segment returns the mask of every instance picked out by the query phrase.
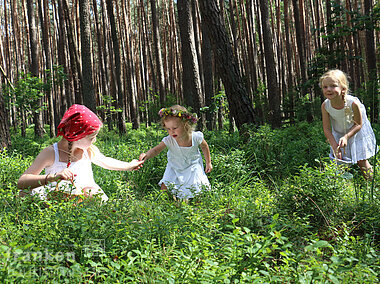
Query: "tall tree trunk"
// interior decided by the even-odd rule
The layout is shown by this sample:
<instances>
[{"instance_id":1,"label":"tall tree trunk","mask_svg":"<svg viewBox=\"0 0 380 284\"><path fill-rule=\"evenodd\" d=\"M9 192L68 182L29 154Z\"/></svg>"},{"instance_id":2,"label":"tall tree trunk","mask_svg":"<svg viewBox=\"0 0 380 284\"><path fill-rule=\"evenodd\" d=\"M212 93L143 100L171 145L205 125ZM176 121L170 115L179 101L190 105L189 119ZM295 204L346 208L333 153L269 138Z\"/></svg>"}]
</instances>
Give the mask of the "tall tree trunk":
<instances>
[{"instance_id":1,"label":"tall tree trunk","mask_svg":"<svg viewBox=\"0 0 380 284\"><path fill-rule=\"evenodd\" d=\"M366 53L367 69L369 80L367 84L367 88L368 94L371 99L373 103L371 107L370 116L373 123L376 123L380 121L379 108L379 88L377 72L377 66L376 53L374 31L374 26L366 22L365 36L366 42ZM372 4L372 0L364 0L364 15L370 15L373 9Z\"/></svg>"},{"instance_id":2,"label":"tall tree trunk","mask_svg":"<svg viewBox=\"0 0 380 284\"><path fill-rule=\"evenodd\" d=\"M157 12L156 7L156 0L150 0L151 6L152 17L154 45L157 71L159 90L160 103L163 105L165 100L165 88L163 63L161 51L161 45L160 41L159 28Z\"/></svg>"},{"instance_id":3,"label":"tall tree trunk","mask_svg":"<svg viewBox=\"0 0 380 284\"><path fill-rule=\"evenodd\" d=\"M9 124L8 112L5 108L4 96L0 94L0 153L4 147L8 147L11 146L11 141L10 137ZM6 75L2 67L0 65L1 76L2 80L0 80L5 87Z\"/></svg>"},{"instance_id":4,"label":"tall tree trunk","mask_svg":"<svg viewBox=\"0 0 380 284\"><path fill-rule=\"evenodd\" d=\"M177 5L180 35L182 46L182 57L183 79L183 90L185 105L192 107L196 113L199 113L202 104L201 89L201 85L198 60L195 45L193 25L192 20L191 5L190 1L184 0L178 0ZM203 123L200 119L199 126L201 130L203 127Z\"/></svg>"},{"instance_id":5,"label":"tall tree trunk","mask_svg":"<svg viewBox=\"0 0 380 284\"><path fill-rule=\"evenodd\" d=\"M202 30L202 51L203 69L204 87L205 101L205 105L210 108L206 113L206 126L208 130L212 130L213 128L215 117L215 113L213 107L214 85L213 66L212 50L211 43L207 28L206 28L204 23L201 24Z\"/></svg>"},{"instance_id":6,"label":"tall tree trunk","mask_svg":"<svg viewBox=\"0 0 380 284\"><path fill-rule=\"evenodd\" d=\"M269 116L270 122L272 127L277 128L281 126L280 103L280 95L278 83L276 66L275 61L275 54L273 48L273 37L269 19L269 13L268 4L267 0L260 0L261 16L263 32L263 39L265 52L264 53L266 63L267 81L267 86L269 102Z\"/></svg>"},{"instance_id":7,"label":"tall tree trunk","mask_svg":"<svg viewBox=\"0 0 380 284\"><path fill-rule=\"evenodd\" d=\"M81 47L82 69L82 82L83 103L90 109L96 113L96 106L97 106L94 86L93 79L93 67L91 55L91 36L90 13L90 5L89 0L79 0L80 8L80 29Z\"/></svg>"},{"instance_id":8,"label":"tall tree trunk","mask_svg":"<svg viewBox=\"0 0 380 284\"><path fill-rule=\"evenodd\" d=\"M107 6L107 10L110 22L111 28L111 33L113 49L115 65L115 73L117 85L117 92L116 90L117 98L117 105L121 112L118 112L118 128L120 134L126 134L125 115L125 97L123 94L121 67L120 49L119 45L119 41L114 13L112 0L107 0L106 2Z\"/></svg>"},{"instance_id":9,"label":"tall tree trunk","mask_svg":"<svg viewBox=\"0 0 380 284\"><path fill-rule=\"evenodd\" d=\"M34 5L33 0L27 0L27 9L28 13L29 31L30 53L30 72L33 77L39 77L39 57L38 50L37 33L35 19L35 9ZM42 137L44 132L43 128L41 112L39 111L34 111L33 116L35 135L38 137ZM39 100L38 105L39 110L42 106L42 100Z\"/></svg>"},{"instance_id":10,"label":"tall tree trunk","mask_svg":"<svg viewBox=\"0 0 380 284\"><path fill-rule=\"evenodd\" d=\"M302 21L303 17L300 16L300 10L298 5L300 1L302 2L303 0L293 0L293 7L295 24L296 34L296 40L301 72L301 94L303 98L307 95L307 91L305 83L307 79L306 66L306 61L305 63L306 58L304 45L305 39L305 32L302 27L304 26ZM312 114L310 98L309 97L309 101L306 106L307 108L306 112L308 122L311 122L313 118Z\"/></svg>"},{"instance_id":11,"label":"tall tree trunk","mask_svg":"<svg viewBox=\"0 0 380 284\"><path fill-rule=\"evenodd\" d=\"M71 80L70 85L72 85L72 89L70 92L70 96L74 96L75 103L82 104L84 103L82 88L81 83L83 81L82 76L82 69L78 52L77 44L75 39L75 35L74 26L71 19L69 6L67 0L60 0L62 3L64 15L64 19L66 24L66 26L68 45L67 44L70 61L70 67L66 68L69 70L70 69ZM69 99L73 102L72 98Z\"/></svg>"},{"instance_id":12,"label":"tall tree trunk","mask_svg":"<svg viewBox=\"0 0 380 284\"><path fill-rule=\"evenodd\" d=\"M43 0L38 0L39 4L39 13L41 25L43 44L44 53L45 57L45 69L50 71L45 72L45 83L52 82L53 68L51 58L51 51L49 39L49 34L50 24L48 6L47 0L41 1ZM55 137L56 133L55 130L54 113L53 108L53 103L52 86L49 86L46 91L46 95L48 103L48 113L50 128L50 137Z\"/></svg>"},{"instance_id":13,"label":"tall tree trunk","mask_svg":"<svg viewBox=\"0 0 380 284\"><path fill-rule=\"evenodd\" d=\"M294 121L294 105L293 86L293 82L292 61L292 57L293 59L292 52L290 35L289 20L289 13L288 11L289 7L288 3L289 4L288 0L284 0L284 20L285 32L284 30L285 38L286 59L287 63L287 75L289 103L289 112L290 120L293 125Z\"/></svg>"},{"instance_id":14,"label":"tall tree trunk","mask_svg":"<svg viewBox=\"0 0 380 284\"><path fill-rule=\"evenodd\" d=\"M234 57L232 47L227 34L220 12L218 5L216 0L200 0L199 2L202 19L207 27L212 43L216 63L225 88L227 98L232 116L235 120L237 126L240 131L245 123L255 123L254 112L251 101L244 86L243 81L240 75L236 58Z\"/></svg>"},{"instance_id":15,"label":"tall tree trunk","mask_svg":"<svg viewBox=\"0 0 380 284\"><path fill-rule=\"evenodd\" d=\"M126 72L127 90L129 101L129 106L130 116L132 123L132 129L138 129L140 126L140 118L136 99L137 95L136 78L136 73L133 55L133 49L132 38L130 35L129 20L130 22L130 15L126 15L127 11L130 11L130 7L125 7L124 3L122 8L123 20L125 28L125 43L126 47L124 48L126 53L125 59L126 63L125 66Z\"/></svg>"}]
</instances>

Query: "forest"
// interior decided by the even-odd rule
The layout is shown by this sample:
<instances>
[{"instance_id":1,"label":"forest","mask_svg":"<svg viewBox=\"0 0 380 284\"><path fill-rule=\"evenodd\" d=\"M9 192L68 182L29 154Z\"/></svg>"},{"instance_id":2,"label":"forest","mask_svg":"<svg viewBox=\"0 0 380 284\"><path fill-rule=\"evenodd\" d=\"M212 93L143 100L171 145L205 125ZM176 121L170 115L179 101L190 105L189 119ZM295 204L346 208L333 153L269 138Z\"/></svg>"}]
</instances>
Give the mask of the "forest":
<instances>
[{"instance_id":1,"label":"forest","mask_svg":"<svg viewBox=\"0 0 380 284\"><path fill-rule=\"evenodd\" d=\"M100 283L377 283L379 275L380 165L378 152L368 160L373 168L372 180L365 179L357 165L342 166L329 159L330 146L324 135L321 106L325 98L318 79L329 69L341 69L349 77L349 92L363 103L378 143L380 136L379 88L380 4L372 0L321 1L317 0L126 0L0 0L0 178L0 283ZM17 180L44 148L58 141L57 127L67 109L74 104L85 105L99 116L104 125L97 136L96 146L108 156L128 162L159 143L167 134L160 124L159 109L177 104L183 105L198 116L197 130L202 131L210 149L213 171L207 174L212 190L203 192L189 202L175 202L162 193L158 184L165 170L167 159L163 153L145 163L141 169L131 172L108 171L93 165L94 179L110 198L105 204L95 198L79 202L62 198L43 201L35 196L20 197Z\"/></svg>"}]
</instances>

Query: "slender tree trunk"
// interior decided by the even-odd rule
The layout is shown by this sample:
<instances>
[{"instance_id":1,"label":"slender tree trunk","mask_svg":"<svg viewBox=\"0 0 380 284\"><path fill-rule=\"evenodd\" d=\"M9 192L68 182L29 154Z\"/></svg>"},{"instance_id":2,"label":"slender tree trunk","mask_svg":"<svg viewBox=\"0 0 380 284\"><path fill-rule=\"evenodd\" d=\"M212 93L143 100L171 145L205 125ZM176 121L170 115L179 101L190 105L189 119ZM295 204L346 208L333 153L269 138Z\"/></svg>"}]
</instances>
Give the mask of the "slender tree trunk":
<instances>
[{"instance_id":1,"label":"slender tree trunk","mask_svg":"<svg viewBox=\"0 0 380 284\"><path fill-rule=\"evenodd\" d=\"M118 112L118 127L120 134L126 134L125 115L125 98L123 94L122 80L121 69L121 62L119 41L114 13L112 0L107 0L106 2L107 6L107 10L110 22L111 28L111 33L113 49L115 65L115 73L117 85L117 107L123 111Z\"/></svg>"},{"instance_id":2,"label":"slender tree trunk","mask_svg":"<svg viewBox=\"0 0 380 284\"><path fill-rule=\"evenodd\" d=\"M41 26L43 43L43 47L45 58L45 69L50 71L45 72L45 83L49 84L49 82L53 82L52 77L53 73L53 68L51 58L51 51L49 39L49 27L50 29L49 20L49 15L47 3L47 0L42 1L38 0L39 4L39 11ZM46 95L48 104L48 113L50 128L50 137L55 137L56 134L55 129L54 115L53 106L53 98L51 85L50 84L46 91Z\"/></svg>"},{"instance_id":3,"label":"slender tree trunk","mask_svg":"<svg viewBox=\"0 0 380 284\"><path fill-rule=\"evenodd\" d=\"M11 146L10 132L9 129L9 119L7 110L5 108L5 104L3 95L0 95L0 153L4 147L8 147ZM0 80L1 83L2 81L2 85L5 85L6 80L5 76L6 76L2 67L0 65L1 76L2 80Z\"/></svg>"},{"instance_id":4,"label":"slender tree trunk","mask_svg":"<svg viewBox=\"0 0 380 284\"><path fill-rule=\"evenodd\" d=\"M67 47L69 55L70 61L70 66L66 69L70 70L71 80L70 85L72 86L72 90L70 92L70 96L74 95L74 102L80 104L84 104L84 100L83 95L81 82L83 82L81 69L82 70L80 59L79 57L77 44L75 39L75 35L74 26L71 19L69 6L67 0L59 0L63 2L62 3L64 15L64 19L66 24L67 37L68 43ZM72 97L69 101L73 101Z\"/></svg>"},{"instance_id":5,"label":"slender tree trunk","mask_svg":"<svg viewBox=\"0 0 380 284\"><path fill-rule=\"evenodd\" d=\"M96 113L96 106L97 106L94 86L93 79L93 67L91 55L91 37L90 14L90 5L89 0L79 0L80 8L80 26L81 30L80 34L81 42L82 73L82 82L83 103L90 109Z\"/></svg>"},{"instance_id":6,"label":"slender tree trunk","mask_svg":"<svg viewBox=\"0 0 380 284\"><path fill-rule=\"evenodd\" d=\"M210 109L206 113L206 126L208 130L212 130L214 125L215 115L213 103L214 89L213 63L211 42L209 37L207 28L206 28L204 23L201 24L202 28L202 51L203 69L204 87L205 101L205 105Z\"/></svg>"},{"instance_id":7,"label":"slender tree trunk","mask_svg":"<svg viewBox=\"0 0 380 284\"><path fill-rule=\"evenodd\" d=\"M235 120L237 126L240 131L245 123L255 123L254 112L251 101L244 86L243 81L240 75L236 58L234 57L232 47L227 34L216 0L201 0L199 1L202 20L208 29L212 44L216 63L225 88L227 98L232 116Z\"/></svg>"},{"instance_id":8,"label":"slender tree trunk","mask_svg":"<svg viewBox=\"0 0 380 284\"><path fill-rule=\"evenodd\" d=\"M27 0L27 4L28 18L29 26L30 48L31 61L30 68L30 72L33 77L39 77L39 57L38 50L37 33L35 19L35 9L34 5L33 0ZM35 135L38 137L42 137L44 132L41 113L40 111L34 111L33 116ZM38 108L42 108L42 100L39 100L38 104Z\"/></svg>"},{"instance_id":9,"label":"slender tree trunk","mask_svg":"<svg viewBox=\"0 0 380 284\"><path fill-rule=\"evenodd\" d=\"M132 129L138 129L140 126L140 120L136 98L137 94L136 87L136 72L134 63L132 39L130 35L129 22L130 17L126 15L127 11L130 11L130 7L126 8L123 4L123 18L125 25L125 35L126 41L125 39L126 49L125 47L126 55L126 73L127 87L129 102L129 107L130 115L132 123Z\"/></svg>"},{"instance_id":10,"label":"slender tree trunk","mask_svg":"<svg viewBox=\"0 0 380 284\"><path fill-rule=\"evenodd\" d=\"M261 15L263 31L263 39L265 52L264 53L266 64L267 80L267 84L269 103L269 116L272 127L277 128L281 126L280 103L280 95L277 77L277 73L275 61L275 54L273 48L273 37L271 27L270 27L268 3L267 0L260 0Z\"/></svg>"},{"instance_id":11,"label":"slender tree trunk","mask_svg":"<svg viewBox=\"0 0 380 284\"><path fill-rule=\"evenodd\" d=\"M293 7L295 24L296 34L296 40L299 60L300 64L301 74L301 93L302 97L306 97L307 91L305 84L307 79L306 66L306 57L304 45L305 39L305 32L303 28L303 23L302 18L300 14L300 10L298 5L300 1L302 2L303 0L293 0ZM311 122L313 118L312 114L311 105L310 101L306 104L307 110L307 122Z\"/></svg>"},{"instance_id":12,"label":"slender tree trunk","mask_svg":"<svg viewBox=\"0 0 380 284\"><path fill-rule=\"evenodd\" d=\"M165 88L164 73L162 56L161 51L161 45L159 33L159 28L157 12L156 7L156 0L150 0L151 6L152 20L153 28L153 32L155 55L157 71L159 90L160 103L163 105L165 100Z\"/></svg>"},{"instance_id":13,"label":"slender tree trunk","mask_svg":"<svg viewBox=\"0 0 380 284\"><path fill-rule=\"evenodd\" d=\"M373 123L376 123L380 121L379 106L379 88L377 70L376 50L375 43L374 31L374 27L368 23L366 23L365 35L366 43L366 53L367 69L369 80L367 84L367 88L368 94L371 99L373 103L371 107L370 116ZM370 15L373 9L372 4L372 0L364 0L364 15Z\"/></svg>"}]
</instances>

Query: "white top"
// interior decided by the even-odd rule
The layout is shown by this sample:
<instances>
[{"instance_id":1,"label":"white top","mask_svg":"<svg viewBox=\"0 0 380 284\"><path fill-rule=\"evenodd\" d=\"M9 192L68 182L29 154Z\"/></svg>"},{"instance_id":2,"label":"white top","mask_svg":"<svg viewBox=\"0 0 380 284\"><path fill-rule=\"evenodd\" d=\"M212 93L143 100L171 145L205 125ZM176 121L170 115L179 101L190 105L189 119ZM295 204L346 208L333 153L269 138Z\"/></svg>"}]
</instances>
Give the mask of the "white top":
<instances>
[{"instance_id":1,"label":"white top","mask_svg":"<svg viewBox=\"0 0 380 284\"><path fill-rule=\"evenodd\" d=\"M359 99L350 95L346 95L346 102L350 112L347 114L345 108L341 109L337 109L333 108L329 99L325 99L325 110L329 113L332 129L332 133L336 141L338 142L340 138L344 136L351 128L354 124L353 119L352 103L355 102L358 106L362 116L362 128L352 137L348 140L348 144L346 148L341 150L344 158L339 162L348 163L356 163L361 160L366 160L375 155L376 141L374 133L366 114L366 110L363 104L359 100ZM330 154L330 158L334 159L333 153L331 148Z\"/></svg>"},{"instance_id":2,"label":"white top","mask_svg":"<svg viewBox=\"0 0 380 284\"><path fill-rule=\"evenodd\" d=\"M159 184L164 183L171 192L178 197L184 199L191 198L202 191L202 189L209 189L210 185L209 181L205 173L201 154L199 150L199 145L203 142L204 137L202 132L197 131L192 133L192 146L188 147L181 147L173 137L169 136L164 137L162 141L164 142L168 149L167 156L168 161L164 175Z\"/></svg>"},{"instance_id":3,"label":"white top","mask_svg":"<svg viewBox=\"0 0 380 284\"><path fill-rule=\"evenodd\" d=\"M96 183L93 176L92 166L91 159L85 151L81 159L70 164L69 168L75 176L74 180L74 184L76 188L72 187L70 181L59 181L59 189L67 193L78 195L82 195L81 189L86 188L91 188L91 194L100 194L103 201L107 201L108 199L107 195L103 191ZM59 152L57 142L53 146L55 155L55 159L53 164L45 169L45 174L54 174L63 170L67 167L67 163L59 161ZM38 194L41 199L46 199L47 191L55 190L57 183L53 182L45 186L37 187L32 190L32 194Z\"/></svg>"}]
</instances>

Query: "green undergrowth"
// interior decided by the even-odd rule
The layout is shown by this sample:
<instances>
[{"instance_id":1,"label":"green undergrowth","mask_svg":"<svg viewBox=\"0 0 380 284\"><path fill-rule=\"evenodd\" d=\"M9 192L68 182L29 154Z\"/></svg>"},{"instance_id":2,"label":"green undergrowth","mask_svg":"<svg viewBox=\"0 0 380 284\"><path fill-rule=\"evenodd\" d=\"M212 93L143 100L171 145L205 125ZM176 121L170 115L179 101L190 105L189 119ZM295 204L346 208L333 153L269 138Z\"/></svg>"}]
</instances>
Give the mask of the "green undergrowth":
<instances>
[{"instance_id":1,"label":"green undergrowth","mask_svg":"<svg viewBox=\"0 0 380 284\"><path fill-rule=\"evenodd\" d=\"M110 171L94 166L95 180L111 199L103 205L96 199L83 202L55 200L43 202L34 197L18 198L16 184L20 175L31 163L40 150L58 139L35 140L29 128L25 139L14 133L12 148L0 152L0 283L29 283L33 282L66 283L278 283L377 283L379 267L379 214L380 159L370 159L376 170L374 183L364 181L356 167L340 168L326 158L329 148L324 138L321 123L299 123L294 126L273 130L266 126L250 130L249 140L227 132L204 132L209 145L214 169L208 176L213 187L187 203L176 203L159 190L158 183L166 167L166 152L146 162L140 171L128 172ZM159 143L166 134L157 126L132 130L128 124L128 134L121 137L114 131L109 131L104 127L98 137L96 144L105 155L128 161ZM379 126L375 125L376 134L379 139Z\"/></svg>"}]
</instances>

